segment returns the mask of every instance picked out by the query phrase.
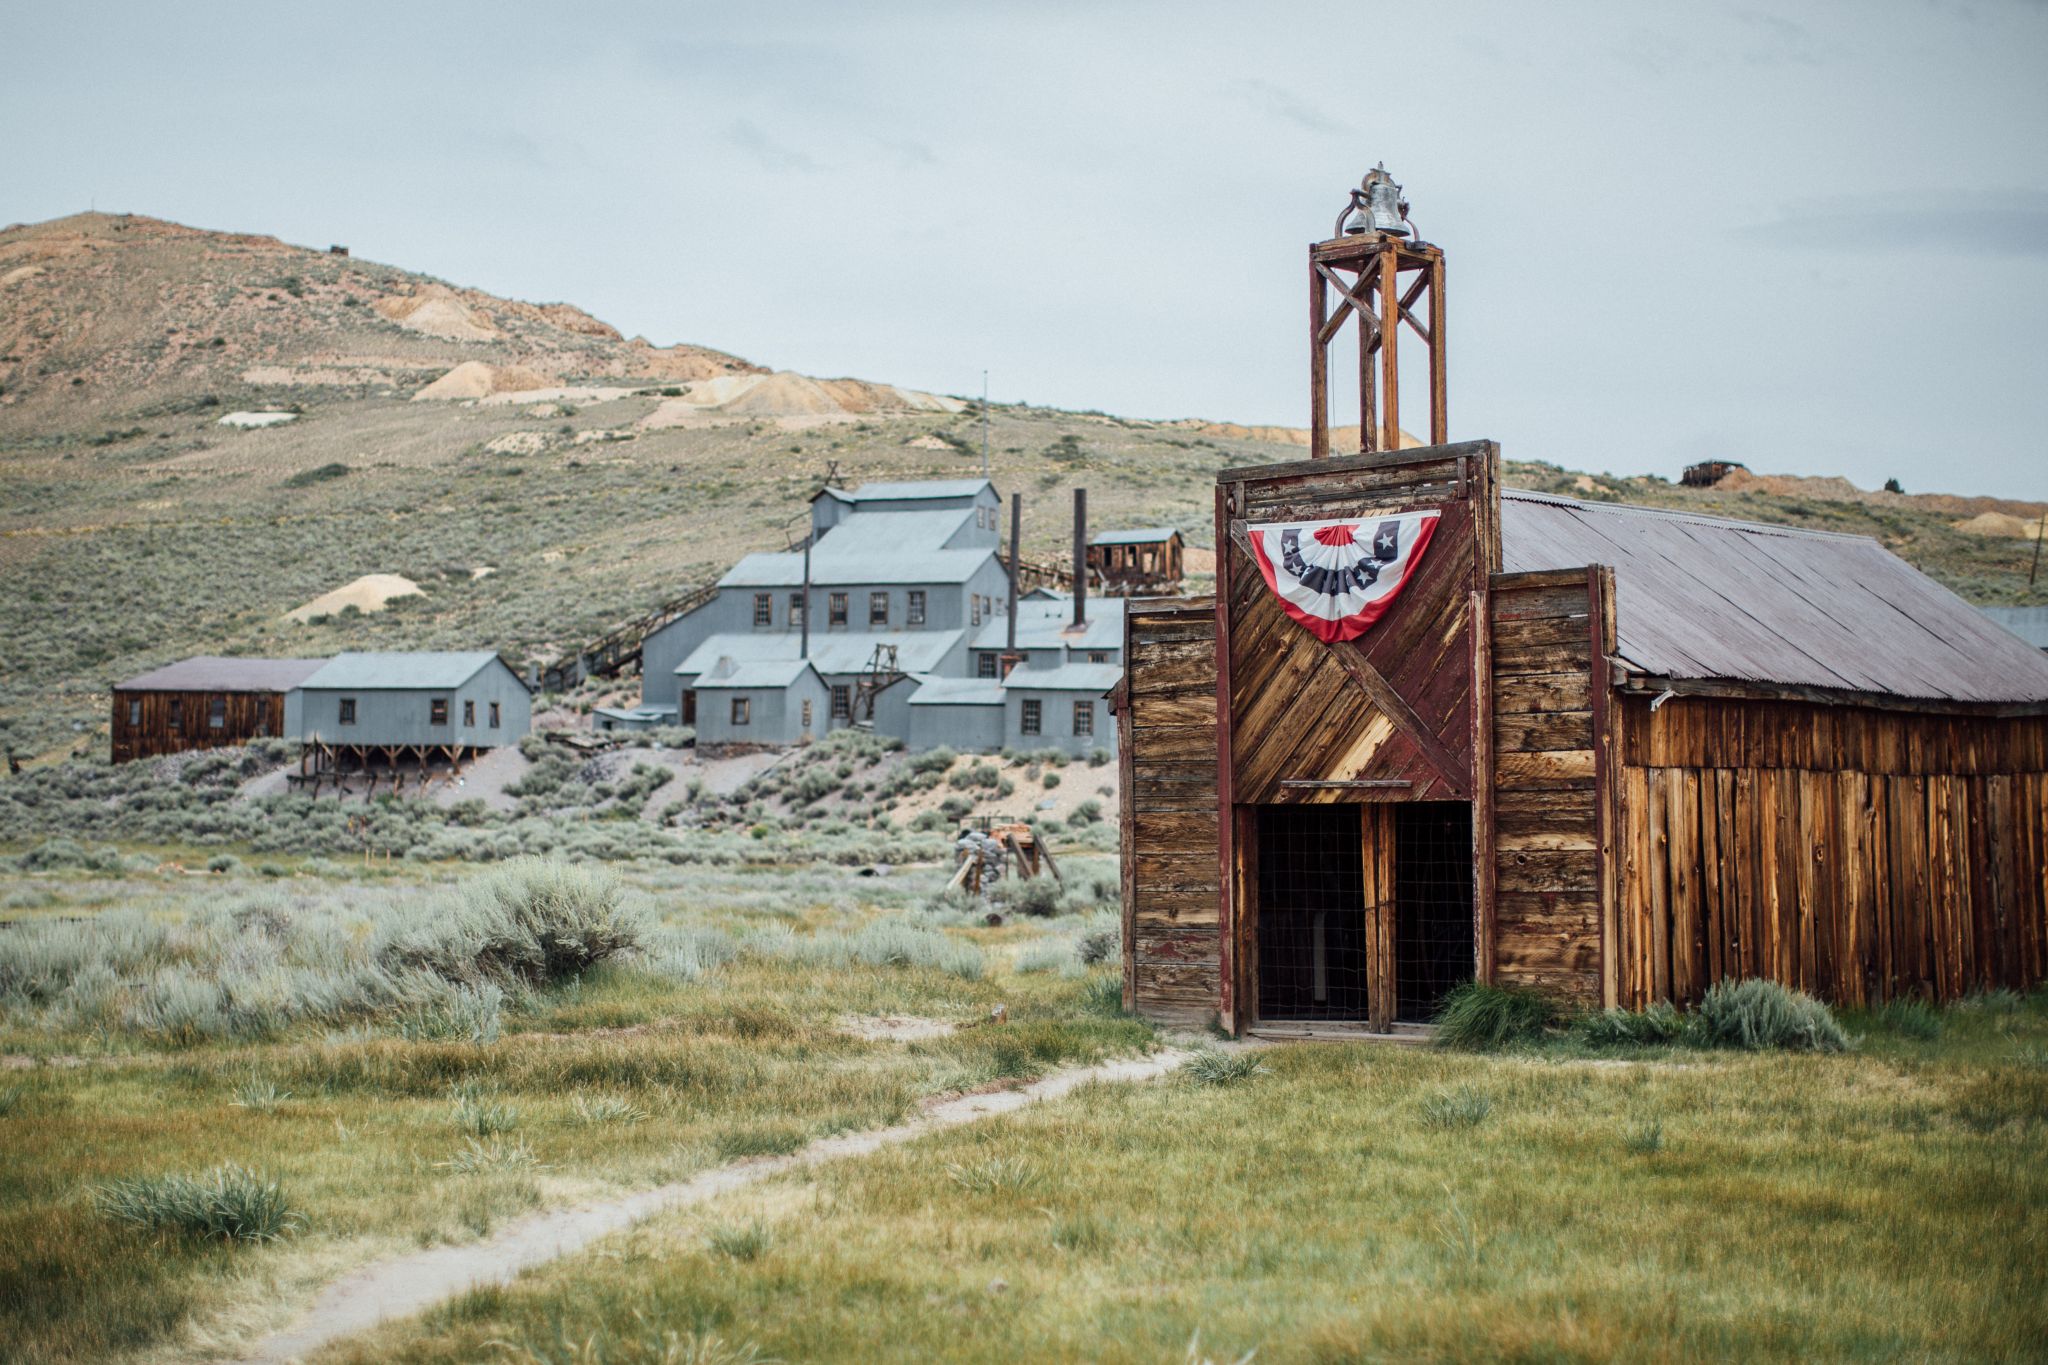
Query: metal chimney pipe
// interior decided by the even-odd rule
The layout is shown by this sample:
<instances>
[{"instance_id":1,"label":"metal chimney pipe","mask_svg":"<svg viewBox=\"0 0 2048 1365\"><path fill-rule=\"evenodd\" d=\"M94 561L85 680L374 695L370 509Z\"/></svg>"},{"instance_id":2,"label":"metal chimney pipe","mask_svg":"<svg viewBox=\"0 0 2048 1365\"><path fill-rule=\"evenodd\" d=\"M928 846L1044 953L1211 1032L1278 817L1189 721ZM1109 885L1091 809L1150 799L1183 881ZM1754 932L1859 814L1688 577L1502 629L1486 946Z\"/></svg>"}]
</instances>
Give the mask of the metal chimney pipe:
<instances>
[{"instance_id":1,"label":"metal chimney pipe","mask_svg":"<svg viewBox=\"0 0 2048 1365\"><path fill-rule=\"evenodd\" d=\"M1017 648L1020 587L1019 574L1020 562L1021 495L1013 492L1011 504L1008 619L1006 641L1006 652L1014 654Z\"/></svg>"},{"instance_id":2,"label":"metal chimney pipe","mask_svg":"<svg viewBox=\"0 0 2048 1365\"><path fill-rule=\"evenodd\" d=\"M811 539L815 538L814 532L812 537L806 540L803 552L803 575L800 646L800 660L808 660L809 612L811 597Z\"/></svg>"},{"instance_id":3,"label":"metal chimney pipe","mask_svg":"<svg viewBox=\"0 0 2048 1365\"><path fill-rule=\"evenodd\" d=\"M1086 503L1087 493L1085 488L1078 487L1074 490L1073 625L1076 630L1086 624L1086 602L1088 571L1087 558Z\"/></svg>"}]
</instances>

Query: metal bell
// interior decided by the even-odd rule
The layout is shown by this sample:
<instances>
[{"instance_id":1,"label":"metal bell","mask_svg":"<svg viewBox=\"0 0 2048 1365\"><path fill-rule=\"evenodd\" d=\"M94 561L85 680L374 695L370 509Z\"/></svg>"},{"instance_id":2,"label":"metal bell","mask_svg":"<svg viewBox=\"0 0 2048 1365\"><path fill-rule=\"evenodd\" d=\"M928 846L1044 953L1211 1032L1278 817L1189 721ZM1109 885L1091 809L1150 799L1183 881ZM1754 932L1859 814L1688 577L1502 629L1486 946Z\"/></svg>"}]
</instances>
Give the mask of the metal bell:
<instances>
[{"instance_id":1,"label":"metal bell","mask_svg":"<svg viewBox=\"0 0 2048 1365\"><path fill-rule=\"evenodd\" d=\"M1408 206L1403 197L1402 187L1391 179L1382 162L1365 175L1359 188L1350 192L1350 202L1338 220L1338 235L1362 235L1369 232L1408 237L1411 228L1407 221Z\"/></svg>"}]
</instances>

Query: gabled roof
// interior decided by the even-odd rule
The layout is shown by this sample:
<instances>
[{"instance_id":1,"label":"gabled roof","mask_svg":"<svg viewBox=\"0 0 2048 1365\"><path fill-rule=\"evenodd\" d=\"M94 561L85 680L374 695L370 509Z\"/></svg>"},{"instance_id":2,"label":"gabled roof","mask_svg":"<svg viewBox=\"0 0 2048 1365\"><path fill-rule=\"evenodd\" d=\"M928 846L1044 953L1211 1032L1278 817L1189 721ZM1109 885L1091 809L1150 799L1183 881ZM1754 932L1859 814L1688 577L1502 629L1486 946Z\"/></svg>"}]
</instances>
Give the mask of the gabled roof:
<instances>
[{"instance_id":1,"label":"gabled roof","mask_svg":"<svg viewBox=\"0 0 2048 1365\"><path fill-rule=\"evenodd\" d=\"M912 674L932 671L960 641L963 631L844 632L813 629L810 639L810 660L822 674L847 674L865 671L877 645L893 645L897 648L898 668ZM798 633L734 633L717 634L706 638L673 670L677 675L704 674L713 670L721 659L729 658L738 663L797 660L801 643Z\"/></svg>"},{"instance_id":2,"label":"gabled roof","mask_svg":"<svg viewBox=\"0 0 2048 1365\"><path fill-rule=\"evenodd\" d=\"M758 660L739 664L721 676L700 677L696 684L697 690L740 689L776 689L785 688L797 682L806 674L817 675L809 661L797 660Z\"/></svg>"},{"instance_id":3,"label":"gabled roof","mask_svg":"<svg viewBox=\"0 0 2048 1365\"><path fill-rule=\"evenodd\" d=\"M115 684L116 690L234 692L288 692L325 666L326 660L316 659L195 656Z\"/></svg>"},{"instance_id":4,"label":"gabled roof","mask_svg":"<svg viewBox=\"0 0 2048 1365\"><path fill-rule=\"evenodd\" d=\"M1654 678L1751 682L1940 701L2006 703L2048 701L2048 658L1868 538L1507 490L1502 495L1503 567L1508 573L1607 564L1615 571L1618 654L1629 668Z\"/></svg>"},{"instance_id":5,"label":"gabled roof","mask_svg":"<svg viewBox=\"0 0 2048 1365\"><path fill-rule=\"evenodd\" d=\"M963 582L997 553L992 546L947 549L946 544L974 514L968 507L925 511L856 512L823 533L811 550L811 578L814 586L949 584ZM719 580L719 587L800 587L803 581L803 556L800 551L748 554Z\"/></svg>"},{"instance_id":6,"label":"gabled roof","mask_svg":"<svg viewBox=\"0 0 2048 1365\"><path fill-rule=\"evenodd\" d=\"M1124 599L1114 597L1090 597L1086 608L1087 614L1084 631L1072 635L1064 633L1072 618L1072 600L1068 595L1055 598L1024 598L1018 602L1018 645L1020 649L1046 649L1064 647L1086 650L1120 649L1123 642ZM1006 616L1000 614L984 622L970 644L974 649L1002 649L1007 646L1008 626Z\"/></svg>"},{"instance_id":7,"label":"gabled roof","mask_svg":"<svg viewBox=\"0 0 2048 1365\"><path fill-rule=\"evenodd\" d=\"M324 690L365 690L449 689L459 687L491 664L503 664L497 653L486 651L466 652L346 652L338 655L301 683L306 688Z\"/></svg>"},{"instance_id":8,"label":"gabled roof","mask_svg":"<svg viewBox=\"0 0 2048 1365\"><path fill-rule=\"evenodd\" d=\"M1122 676L1122 667L1112 664L1069 663L1053 669L1039 669L1026 664L1015 667L1002 682L1006 689L1077 691L1099 695L1106 694Z\"/></svg>"},{"instance_id":9,"label":"gabled roof","mask_svg":"<svg viewBox=\"0 0 2048 1365\"><path fill-rule=\"evenodd\" d=\"M1104 531L1093 534L1088 542L1092 545L1147 544L1164 542L1177 537L1181 534L1177 529L1169 527L1148 527Z\"/></svg>"},{"instance_id":10,"label":"gabled roof","mask_svg":"<svg viewBox=\"0 0 2048 1365\"><path fill-rule=\"evenodd\" d=\"M853 501L888 501L961 498L977 496L984 488L994 491L992 482L984 477L953 480L870 482L861 484L846 495Z\"/></svg>"}]
</instances>

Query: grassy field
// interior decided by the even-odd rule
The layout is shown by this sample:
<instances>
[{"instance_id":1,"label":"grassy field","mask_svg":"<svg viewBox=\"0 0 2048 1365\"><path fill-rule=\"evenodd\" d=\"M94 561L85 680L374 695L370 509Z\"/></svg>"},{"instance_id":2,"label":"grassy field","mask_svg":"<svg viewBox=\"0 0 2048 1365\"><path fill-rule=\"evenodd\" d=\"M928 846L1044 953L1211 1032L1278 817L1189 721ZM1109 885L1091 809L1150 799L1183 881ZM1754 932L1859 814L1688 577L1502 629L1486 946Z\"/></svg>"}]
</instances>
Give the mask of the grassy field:
<instances>
[{"instance_id":1,"label":"grassy field","mask_svg":"<svg viewBox=\"0 0 2048 1365\"><path fill-rule=\"evenodd\" d=\"M474 1239L512 1215L600 1193L659 1184L737 1157L789 1151L820 1135L894 1123L931 1096L1034 1076L1055 1065L1148 1047L1151 1031L1114 1013L1114 982L1077 962L1076 940L1106 916L1016 920L1001 929L932 902L941 886L937 869L869 879L844 870L679 871L658 866L626 871L617 913L639 925L639 949L534 983L469 966L494 960L480 932L438 933L463 896L519 873L410 868L403 876L198 884L54 874L11 880L15 919L0 942L0 1359L54 1361L201 1351L272 1324L342 1268L410 1247ZM128 1225L113 1214L106 1192L118 1182L207 1175L227 1162L281 1181L295 1224L282 1240L253 1246ZM970 1024L1005 1004L1009 1023L911 1043L848 1036L844 1016L908 1014Z\"/></svg>"},{"instance_id":2,"label":"grassy field","mask_svg":"<svg viewBox=\"0 0 2048 1365\"><path fill-rule=\"evenodd\" d=\"M1061 1103L833 1167L709 1208L661 1218L586 1255L323 1354L322 1361L660 1361L720 1342L700 1358L862 1361L1004 1359L1153 1362L1192 1359L1325 1362L1488 1359L2040 1359L2048 1337L2047 998L1992 1000L1934 1015L1848 1018L1859 1047L1847 1054L1786 1056L1659 1049L1596 1053L1569 1044L1492 1057L1367 1045L1301 1045L1265 1051L1262 1073L1230 1083L1091 1088Z\"/></svg>"}]
</instances>

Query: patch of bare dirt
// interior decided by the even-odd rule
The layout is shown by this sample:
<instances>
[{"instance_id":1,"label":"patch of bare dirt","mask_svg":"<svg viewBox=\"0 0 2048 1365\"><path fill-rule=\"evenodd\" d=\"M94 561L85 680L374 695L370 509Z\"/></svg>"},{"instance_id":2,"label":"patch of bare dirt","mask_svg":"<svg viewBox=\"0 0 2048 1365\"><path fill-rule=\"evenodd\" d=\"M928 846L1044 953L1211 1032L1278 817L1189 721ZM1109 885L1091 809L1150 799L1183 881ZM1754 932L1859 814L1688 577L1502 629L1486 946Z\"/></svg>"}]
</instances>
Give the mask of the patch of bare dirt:
<instances>
[{"instance_id":1,"label":"patch of bare dirt","mask_svg":"<svg viewBox=\"0 0 2048 1365\"><path fill-rule=\"evenodd\" d=\"M892 1015L884 1016L848 1016L838 1019L837 1032L866 1041L887 1041L908 1042L948 1036L957 1031L958 1025L952 1022L925 1017Z\"/></svg>"}]
</instances>

